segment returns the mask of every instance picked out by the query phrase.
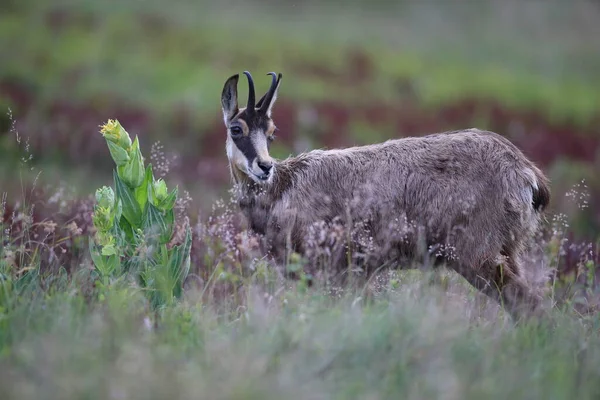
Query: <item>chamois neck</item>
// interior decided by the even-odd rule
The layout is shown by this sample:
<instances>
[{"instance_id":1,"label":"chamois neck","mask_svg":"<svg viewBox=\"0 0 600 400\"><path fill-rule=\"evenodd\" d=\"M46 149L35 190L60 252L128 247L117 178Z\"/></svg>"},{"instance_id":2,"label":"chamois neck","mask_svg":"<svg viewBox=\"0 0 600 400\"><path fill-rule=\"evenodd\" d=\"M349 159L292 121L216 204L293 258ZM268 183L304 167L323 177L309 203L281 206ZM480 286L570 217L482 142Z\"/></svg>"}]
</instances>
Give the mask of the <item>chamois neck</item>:
<instances>
[{"instance_id":1,"label":"chamois neck","mask_svg":"<svg viewBox=\"0 0 600 400\"><path fill-rule=\"evenodd\" d=\"M245 174L240 171L234 166L230 165L232 175L237 191L238 200L254 198L260 195L265 195L273 201L279 199L284 192L294 183L296 174L302 169L305 164L304 160L298 160L294 157L283 160L276 160L274 164L274 174L271 181L260 184L252 180Z\"/></svg>"}]
</instances>

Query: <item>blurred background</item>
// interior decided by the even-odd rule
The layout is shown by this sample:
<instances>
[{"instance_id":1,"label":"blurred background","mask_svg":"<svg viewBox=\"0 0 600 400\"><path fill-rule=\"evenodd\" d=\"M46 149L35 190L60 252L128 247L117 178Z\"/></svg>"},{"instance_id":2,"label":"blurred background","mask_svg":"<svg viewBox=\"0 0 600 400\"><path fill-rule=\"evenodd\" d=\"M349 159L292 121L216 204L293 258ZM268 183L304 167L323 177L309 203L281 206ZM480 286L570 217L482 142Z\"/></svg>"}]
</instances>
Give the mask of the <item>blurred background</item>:
<instances>
[{"instance_id":1,"label":"blurred background","mask_svg":"<svg viewBox=\"0 0 600 400\"><path fill-rule=\"evenodd\" d=\"M259 1L57 0L50 1L4 0L0 8L0 192L16 202L35 183L40 200L39 213L50 212L54 196L89 197L98 186L111 183L112 161L98 127L110 118L117 118L131 134L139 136L145 158L167 175L167 183L189 193L191 213L204 213L216 199L226 196L230 183L225 152L225 134L220 111L220 93L226 78L247 69L253 73L259 93L269 88L268 71L282 72L284 77L273 116L279 130L272 154L279 158L315 148L348 146L469 127L493 130L509 138L542 167L552 180L552 214L569 216L572 235L592 240L598 239L600 228L600 7L599 1L462 1L458 0L416 1L355 0L337 1ZM240 97L244 105L248 86L241 78Z\"/></svg>"}]
</instances>

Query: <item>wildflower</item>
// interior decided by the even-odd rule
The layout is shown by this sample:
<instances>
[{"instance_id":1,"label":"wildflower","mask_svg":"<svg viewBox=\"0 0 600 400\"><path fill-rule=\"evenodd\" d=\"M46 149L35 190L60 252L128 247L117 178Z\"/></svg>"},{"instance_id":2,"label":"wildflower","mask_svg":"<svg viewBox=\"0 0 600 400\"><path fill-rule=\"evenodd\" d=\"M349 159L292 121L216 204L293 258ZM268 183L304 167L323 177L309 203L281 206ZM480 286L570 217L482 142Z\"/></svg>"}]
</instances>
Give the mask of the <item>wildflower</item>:
<instances>
[{"instance_id":1,"label":"wildflower","mask_svg":"<svg viewBox=\"0 0 600 400\"><path fill-rule=\"evenodd\" d=\"M66 226L66 227L70 234L74 236L78 236L82 234L82 230L77 224L75 221L73 221Z\"/></svg>"},{"instance_id":2,"label":"wildflower","mask_svg":"<svg viewBox=\"0 0 600 400\"><path fill-rule=\"evenodd\" d=\"M52 233L55 231L57 225L55 222L51 221L45 221L40 224L43 228L45 233L51 234Z\"/></svg>"},{"instance_id":3,"label":"wildflower","mask_svg":"<svg viewBox=\"0 0 600 400\"><path fill-rule=\"evenodd\" d=\"M6 265L10 267L16 265L16 256L15 252L9 249L5 248L3 256L3 260Z\"/></svg>"},{"instance_id":4,"label":"wildflower","mask_svg":"<svg viewBox=\"0 0 600 400\"><path fill-rule=\"evenodd\" d=\"M118 168L118 173L120 177L126 184L132 188L136 188L142 184L145 174L143 159L139 146L139 142L137 136L133 142L129 135L117 120L109 119L107 123L101 127L101 133L106 140L111 156Z\"/></svg>"},{"instance_id":5,"label":"wildflower","mask_svg":"<svg viewBox=\"0 0 600 400\"><path fill-rule=\"evenodd\" d=\"M130 152L132 145L131 139L128 134L117 120L109 120L106 124L101 127L101 132L107 143L110 153L117 166L122 166L126 164L130 161Z\"/></svg>"},{"instance_id":6,"label":"wildflower","mask_svg":"<svg viewBox=\"0 0 600 400\"><path fill-rule=\"evenodd\" d=\"M128 149L132 146L132 142L129 135L117 120L109 119L107 123L101 126L101 132L106 140L115 144L124 149Z\"/></svg>"},{"instance_id":7,"label":"wildflower","mask_svg":"<svg viewBox=\"0 0 600 400\"><path fill-rule=\"evenodd\" d=\"M33 222L33 218L31 215L20 212L18 212L14 218L14 222L22 222L23 225L28 226L32 224Z\"/></svg>"}]
</instances>

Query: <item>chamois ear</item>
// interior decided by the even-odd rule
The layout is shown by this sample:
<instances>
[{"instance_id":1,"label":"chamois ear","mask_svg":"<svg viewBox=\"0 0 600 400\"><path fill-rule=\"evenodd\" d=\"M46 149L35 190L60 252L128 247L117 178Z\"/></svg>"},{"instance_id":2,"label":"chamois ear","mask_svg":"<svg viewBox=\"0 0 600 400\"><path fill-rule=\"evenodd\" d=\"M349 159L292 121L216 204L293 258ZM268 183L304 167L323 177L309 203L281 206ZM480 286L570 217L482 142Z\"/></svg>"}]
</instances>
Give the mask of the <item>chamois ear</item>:
<instances>
[{"instance_id":1,"label":"chamois ear","mask_svg":"<svg viewBox=\"0 0 600 400\"><path fill-rule=\"evenodd\" d=\"M238 105L237 92L237 86L239 78L239 73L230 77L225 83L223 88L221 97L221 101L223 116L224 121L226 125L239 111Z\"/></svg>"},{"instance_id":2,"label":"chamois ear","mask_svg":"<svg viewBox=\"0 0 600 400\"><path fill-rule=\"evenodd\" d=\"M267 115L267 117L271 118L271 114L272 108L277 98L277 94L280 83L282 78L282 74L280 72L277 76L273 71L267 74L272 76L272 81L271 86L268 91L259 101L257 105L261 113Z\"/></svg>"}]
</instances>

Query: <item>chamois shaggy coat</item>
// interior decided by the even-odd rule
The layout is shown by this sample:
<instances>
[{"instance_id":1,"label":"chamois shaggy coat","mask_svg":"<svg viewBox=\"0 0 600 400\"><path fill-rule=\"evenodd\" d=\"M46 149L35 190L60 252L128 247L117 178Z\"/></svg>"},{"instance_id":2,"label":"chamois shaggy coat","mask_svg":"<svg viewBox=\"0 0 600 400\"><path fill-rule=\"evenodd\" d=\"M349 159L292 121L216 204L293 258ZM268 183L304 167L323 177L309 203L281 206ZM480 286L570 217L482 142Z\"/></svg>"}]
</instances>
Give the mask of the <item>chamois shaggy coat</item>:
<instances>
[{"instance_id":1,"label":"chamois shaggy coat","mask_svg":"<svg viewBox=\"0 0 600 400\"><path fill-rule=\"evenodd\" d=\"M537 229L550 197L547 178L520 150L504 137L492 132L475 129L469 129L423 136L390 140L383 143L344 149L315 150L279 161L272 160L271 177L264 182L251 177L235 165L231 166L238 193L239 204L252 230L264 235L271 251L282 262L289 248L304 254L310 251L311 235L319 224L340 224L352 227L357 235L353 236L355 250L364 252L363 267L370 271L382 265L412 267L414 263L425 263L428 256L433 256L435 264L442 262L459 273L474 286L491 297L504 303L515 317L537 311L541 301L540 291L525 280L521 258L529 239ZM243 110L237 112L232 120L258 118ZM337 261L343 264L347 257L341 256Z\"/></svg>"}]
</instances>

